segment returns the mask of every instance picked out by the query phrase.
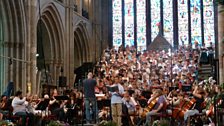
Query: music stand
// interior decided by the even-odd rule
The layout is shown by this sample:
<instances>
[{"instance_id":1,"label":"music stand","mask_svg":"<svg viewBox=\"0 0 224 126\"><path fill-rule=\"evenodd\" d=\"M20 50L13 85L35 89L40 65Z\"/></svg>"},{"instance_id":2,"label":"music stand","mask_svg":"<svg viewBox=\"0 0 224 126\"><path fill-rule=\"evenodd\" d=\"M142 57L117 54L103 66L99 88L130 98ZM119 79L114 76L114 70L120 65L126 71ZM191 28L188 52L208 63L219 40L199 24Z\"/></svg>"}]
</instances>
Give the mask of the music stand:
<instances>
[{"instance_id":1,"label":"music stand","mask_svg":"<svg viewBox=\"0 0 224 126\"><path fill-rule=\"evenodd\" d=\"M48 107L50 99L44 99L44 101L41 101L38 105L36 109L37 110L43 110L41 111L46 110L47 106Z\"/></svg>"},{"instance_id":2,"label":"music stand","mask_svg":"<svg viewBox=\"0 0 224 126\"><path fill-rule=\"evenodd\" d=\"M104 108L102 107L110 107L111 106L111 102L110 99L101 99L103 100L98 100L97 103L99 111L100 110Z\"/></svg>"},{"instance_id":3,"label":"music stand","mask_svg":"<svg viewBox=\"0 0 224 126\"><path fill-rule=\"evenodd\" d=\"M146 107L148 103L147 104L147 100L143 99L140 99L138 100L141 107L144 108Z\"/></svg>"},{"instance_id":4,"label":"music stand","mask_svg":"<svg viewBox=\"0 0 224 126\"><path fill-rule=\"evenodd\" d=\"M182 86L182 91L185 92L190 92L192 90L192 86Z\"/></svg>"},{"instance_id":5,"label":"music stand","mask_svg":"<svg viewBox=\"0 0 224 126\"><path fill-rule=\"evenodd\" d=\"M68 96L64 95L62 96L54 96L56 100L69 100L70 98Z\"/></svg>"},{"instance_id":6,"label":"music stand","mask_svg":"<svg viewBox=\"0 0 224 126\"><path fill-rule=\"evenodd\" d=\"M169 92L171 92L171 91L179 89L178 87L174 86L173 87L169 87Z\"/></svg>"},{"instance_id":7,"label":"music stand","mask_svg":"<svg viewBox=\"0 0 224 126\"><path fill-rule=\"evenodd\" d=\"M152 92L150 91L142 91L142 93L141 93L143 97L146 97L144 98L149 99L151 96Z\"/></svg>"}]
</instances>

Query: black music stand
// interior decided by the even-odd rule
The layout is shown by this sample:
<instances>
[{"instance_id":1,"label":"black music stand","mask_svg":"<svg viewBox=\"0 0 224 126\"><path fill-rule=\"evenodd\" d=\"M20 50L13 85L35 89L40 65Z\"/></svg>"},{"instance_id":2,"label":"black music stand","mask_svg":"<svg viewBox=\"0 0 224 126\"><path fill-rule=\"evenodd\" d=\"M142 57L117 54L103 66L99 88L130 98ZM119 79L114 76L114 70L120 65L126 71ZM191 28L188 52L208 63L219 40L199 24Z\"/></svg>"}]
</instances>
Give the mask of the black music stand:
<instances>
[{"instance_id":1,"label":"black music stand","mask_svg":"<svg viewBox=\"0 0 224 126\"><path fill-rule=\"evenodd\" d=\"M141 94L141 95L147 99L150 99L151 97L152 92L150 91L145 91L143 90Z\"/></svg>"},{"instance_id":2,"label":"black music stand","mask_svg":"<svg viewBox=\"0 0 224 126\"><path fill-rule=\"evenodd\" d=\"M190 92L192 90L192 86L182 86L182 91L185 92Z\"/></svg>"},{"instance_id":3,"label":"black music stand","mask_svg":"<svg viewBox=\"0 0 224 126\"><path fill-rule=\"evenodd\" d=\"M69 100L70 98L68 96L64 95L62 96L54 96L56 100Z\"/></svg>"},{"instance_id":4,"label":"black music stand","mask_svg":"<svg viewBox=\"0 0 224 126\"><path fill-rule=\"evenodd\" d=\"M36 109L37 110L43 110L41 111L46 110L47 106L48 107L50 99L44 99L44 101L41 101L38 105Z\"/></svg>"},{"instance_id":5,"label":"black music stand","mask_svg":"<svg viewBox=\"0 0 224 126\"><path fill-rule=\"evenodd\" d=\"M104 99L97 101L97 105L99 110L103 109L103 107L110 107L111 106L111 102L110 99Z\"/></svg>"},{"instance_id":6,"label":"black music stand","mask_svg":"<svg viewBox=\"0 0 224 126\"><path fill-rule=\"evenodd\" d=\"M175 90L180 89L176 86L171 86L173 87L169 87L169 92L173 91L173 90L177 91Z\"/></svg>"},{"instance_id":7,"label":"black music stand","mask_svg":"<svg viewBox=\"0 0 224 126\"><path fill-rule=\"evenodd\" d=\"M148 105L146 104L148 104L146 99L140 99L138 100L141 107L144 108Z\"/></svg>"}]
</instances>

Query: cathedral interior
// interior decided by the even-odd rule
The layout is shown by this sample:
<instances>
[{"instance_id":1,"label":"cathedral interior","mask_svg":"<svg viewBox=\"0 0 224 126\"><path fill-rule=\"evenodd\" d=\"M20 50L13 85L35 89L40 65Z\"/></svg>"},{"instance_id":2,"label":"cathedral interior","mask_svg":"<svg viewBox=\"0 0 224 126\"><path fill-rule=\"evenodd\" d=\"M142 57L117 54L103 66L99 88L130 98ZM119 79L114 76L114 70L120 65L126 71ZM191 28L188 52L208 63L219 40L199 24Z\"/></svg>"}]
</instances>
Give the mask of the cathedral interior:
<instances>
[{"instance_id":1,"label":"cathedral interior","mask_svg":"<svg viewBox=\"0 0 224 126\"><path fill-rule=\"evenodd\" d=\"M146 50L151 51L155 51L164 50L170 53L172 59L172 52L182 47L190 47L193 49L211 49L213 53L208 52L198 54L201 58L198 62L203 59L203 54L208 55L208 63L199 69L199 76L205 72L205 80L212 75L218 85L224 85L224 4L222 0L0 0L0 93L2 94L8 90L10 84L13 84L12 96L16 91L20 90L24 93L36 94L40 96L53 93L55 88L62 90L69 89L80 86L81 81L86 78L88 72L95 70L109 49L119 50L121 46L128 48L134 47L138 53L145 54ZM138 54L136 54L137 59L133 58L138 61ZM193 53L190 57L194 57Z\"/></svg>"},{"instance_id":2,"label":"cathedral interior","mask_svg":"<svg viewBox=\"0 0 224 126\"><path fill-rule=\"evenodd\" d=\"M8 82L13 82L16 90L22 90L27 93L28 89L34 93L40 92L41 85L46 82L46 75L47 75L49 85L58 85L59 81L59 76L65 76L67 81L66 85L70 87L74 86L74 71L85 63L94 63L98 61L102 51L105 48L109 45L109 26L111 22L109 16L109 1L91 0L27 0L23 1L7 0L1 0L0 3L1 8L0 15L0 44L1 42L0 53L1 57L0 62L0 81L1 85L0 88L1 92L5 92Z\"/></svg>"}]
</instances>

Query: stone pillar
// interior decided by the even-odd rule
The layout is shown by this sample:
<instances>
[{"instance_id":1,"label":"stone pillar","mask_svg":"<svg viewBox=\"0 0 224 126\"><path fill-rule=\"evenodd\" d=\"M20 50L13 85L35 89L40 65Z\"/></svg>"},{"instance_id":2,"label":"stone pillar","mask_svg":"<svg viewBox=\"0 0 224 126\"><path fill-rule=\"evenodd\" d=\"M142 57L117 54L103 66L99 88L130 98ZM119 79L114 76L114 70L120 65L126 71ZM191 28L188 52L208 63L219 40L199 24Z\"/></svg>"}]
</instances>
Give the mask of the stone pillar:
<instances>
[{"instance_id":1,"label":"stone pillar","mask_svg":"<svg viewBox=\"0 0 224 126\"><path fill-rule=\"evenodd\" d=\"M37 43L36 28L37 30L36 26L38 26L34 23L36 23L35 14L36 16L37 6L37 0L29 0L28 2L27 19L27 58L30 62L28 63L27 70L27 81L25 86L23 83L23 92L26 92L27 87L30 83L31 86L31 90L30 88L32 94L36 94L37 93L36 78L36 59Z\"/></svg>"},{"instance_id":2,"label":"stone pillar","mask_svg":"<svg viewBox=\"0 0 224 126\"><path fill-rule=\"evenodd\" d=\"M94 18L93 16L94 14L94 6L95 8L94 4L94 0L89 0L89 10L88 8L89 19L91 22Z\"/></svg>"},{"instance_id":3,"label":"stone pillar","mask_svg":"<svg viewBox=\"0 0 224 126\"><path fill-rule=\"evenodd\" d=\"M95 45L94 53L95 52L94 58L91 59L95 59L92 61L95 61L99 59L100 57L101 50L102 34L101 27L102 29L102 12L100 11L103 11L101 7L102 7L101 5L102 1L101 0L98 0L94 1L94 7L93 11L94 11L93 19L92 23L93 21L93 30L94 44L92 45Z\"/></svg>"},{"instance_id":4,"label":"stone pillar","mask_svg":"<svg viewBox=\"0 0 224 126\"><path fill-rule=\"evenodd\" d=\"M218 49L219 54L218 52L219 56L219 79L220 77L219 82L220 84L224 83L224 63L223 65L224 61L223 62L224 58L224 55L223 57L224 51L223 53L224 43L223 45L224 41L224 5L219 5L218 8L218 41L219 39L218 45L219 51Z\"/></svg>"},{"instance_id":5,"label":"stone pillar","mask_svg":"<svg viewBox=\"0 0 224 126\"><path fill-rule=\"evenodd\" d=\"M63 74L67 77L67 86L71 86L72 82L73 74L71 78L71 75L73 73L73 69L74 65L73 66L74 59L73 57L74 53L73 55L74 49L74 43L73 45L74 41L73 28L73 12L72 8L65 8L65 30L64 34L65 38L64 43L65 43L64 54L63 66L64 70ZM71 0L66 0L66 3L64 3L68 6L71 6L73 4Z\"/></svg>"},{"instance_id":6,"label":"stone pillar","mask_svg":"<svg viewBox=\"0 0 224 126\"><path fill-rule=\"evenodd\" d=\"M82 14L82 8L83 4L82 6L83 0L77 0L76 5L77 3L78 8L78 12L81 16Z\"/></svg>"}]
</instances>

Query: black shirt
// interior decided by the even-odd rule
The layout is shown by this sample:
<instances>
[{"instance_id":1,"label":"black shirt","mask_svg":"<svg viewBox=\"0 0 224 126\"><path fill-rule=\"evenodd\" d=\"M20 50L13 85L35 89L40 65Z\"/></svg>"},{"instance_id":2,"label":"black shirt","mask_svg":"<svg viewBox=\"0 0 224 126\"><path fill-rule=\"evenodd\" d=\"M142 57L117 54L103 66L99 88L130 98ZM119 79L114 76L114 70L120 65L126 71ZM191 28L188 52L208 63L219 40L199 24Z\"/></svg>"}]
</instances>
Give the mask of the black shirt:
<instances>
[{"instance_id":1,"label":"black shirt","mask_svg":"<svg viewBox=\"0 0 224 126\"><path fill-rule=\"evenodd\" d=\"M84 94L85 98L95 98L95 87L97 83L96 80L92 79L85 79L83 82Z\"/></svg>"},{"instance_id":2,"label":"black shirt","mask_svg":"<svg viewBox=\"0 0 224 126\"><path fill-rule=\"evenodd\" d=\"M202 98L194 97L196 101L195 106L194 108L198 110L200 114L202 111L202 106L201 106L204 101L204 100L203 96Z\"/></svg>"}]
</instances>

